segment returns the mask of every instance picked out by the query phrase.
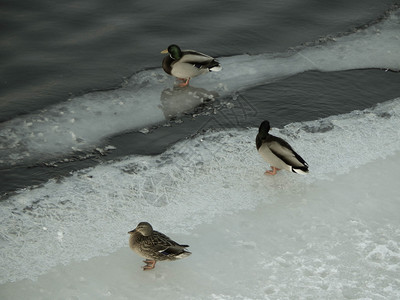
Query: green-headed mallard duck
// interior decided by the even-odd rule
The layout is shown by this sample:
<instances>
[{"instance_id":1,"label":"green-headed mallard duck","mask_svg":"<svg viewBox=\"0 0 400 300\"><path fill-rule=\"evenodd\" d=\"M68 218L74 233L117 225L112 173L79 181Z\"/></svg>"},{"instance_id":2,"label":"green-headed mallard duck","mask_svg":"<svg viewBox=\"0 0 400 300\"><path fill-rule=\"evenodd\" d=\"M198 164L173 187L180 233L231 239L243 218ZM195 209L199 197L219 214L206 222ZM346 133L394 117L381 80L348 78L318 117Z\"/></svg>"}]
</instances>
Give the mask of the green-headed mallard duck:
<instances>
[{"instance_id":1,"label":"green-headed mallard duck","mask_svg":"<svg viewBox=\"0 0 400 300\"><path fill-rule=\"evenodd\" d=\"M150 224L146 222L140 222L134 230L128 232L130 235L129 244L131 249L146 259L143 261L147 264L143 268L143 270L149 270L154 268L157 261L168 260L176 260L190 255L192 253L185 250L188 245L180 245L165 235L159 232L154 230Z\"/></svg>"},{"instance_id":2,"label":"green-headed mallard duck","mask_svg":"<svg viewBox=\"0 0 400 300\"><path fill-rule=\"evenodd\" d=\"M179 79L185 81L179 86L188 86L190 78L195 77L208 72L221 70L221 66L214 58L202 53L192 50L181 50L179 46L173 44L168 47L169 48L164 50L160 53L170 53L163 59L162 66L165 72Z\"/></svg>"},{"instance_id":3,"label":"green-headed mallard duck","mask_svg":"<svg viewBox=\"0 0 400 300\"><path fill-rule=\"evenodd\" d=\"M256 138L256 147L263 159L271 165L272 170L268 170L264 173L267 175L275 175L277 171L281 169L285 169L292 172L300 174L304 174L308 173L308 165L302 157L296 153L288 143L282 139L269 134L270 126L269 121L263 121L259 127L259 131Z\"/></svg>"}]
</instances>

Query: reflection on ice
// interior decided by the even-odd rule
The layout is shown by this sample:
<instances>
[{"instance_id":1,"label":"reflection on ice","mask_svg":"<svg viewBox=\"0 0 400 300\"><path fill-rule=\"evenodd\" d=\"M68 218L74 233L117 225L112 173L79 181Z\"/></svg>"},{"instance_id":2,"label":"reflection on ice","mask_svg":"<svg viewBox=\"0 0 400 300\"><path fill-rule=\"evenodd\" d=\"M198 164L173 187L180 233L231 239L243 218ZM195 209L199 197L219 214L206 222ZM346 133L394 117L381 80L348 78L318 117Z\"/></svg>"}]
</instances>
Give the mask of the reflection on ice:
<instances>
[{"instance_id":1,"label":"reflection on ice","mask_svg":"<svg viewBox=\"0 0 400 300\"><path fill-rule=\"evenodd\" d=\"M197 88L193 86L188 86L183 88L181 87L176 87L164 89L161 94L161 103L160 107L162 110L166 119L169 119L187 113L193 112L193 109L203 104L214 100L218 97L218 93L214 92L210 92L203 88Z\"/></svg>"}]
</instances>

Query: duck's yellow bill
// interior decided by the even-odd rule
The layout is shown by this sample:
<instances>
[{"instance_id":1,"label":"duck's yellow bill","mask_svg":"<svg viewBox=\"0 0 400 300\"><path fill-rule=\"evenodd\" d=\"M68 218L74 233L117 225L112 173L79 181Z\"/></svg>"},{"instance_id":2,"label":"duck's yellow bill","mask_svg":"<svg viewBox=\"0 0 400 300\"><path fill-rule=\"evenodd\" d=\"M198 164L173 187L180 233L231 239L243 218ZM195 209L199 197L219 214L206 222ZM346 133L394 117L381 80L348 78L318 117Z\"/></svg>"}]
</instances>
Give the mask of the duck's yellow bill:
<instances>
[{"instance_id":1,"label":"duck's yellow bill","mask_svg":"<svg viewBox=\"0 0 400 300\"><path fill-rule=\"evenodd\" d=\"M168 53L168 49L166 49L160 52L163 54L164 54Z\"/></svg>"}]
</instances>

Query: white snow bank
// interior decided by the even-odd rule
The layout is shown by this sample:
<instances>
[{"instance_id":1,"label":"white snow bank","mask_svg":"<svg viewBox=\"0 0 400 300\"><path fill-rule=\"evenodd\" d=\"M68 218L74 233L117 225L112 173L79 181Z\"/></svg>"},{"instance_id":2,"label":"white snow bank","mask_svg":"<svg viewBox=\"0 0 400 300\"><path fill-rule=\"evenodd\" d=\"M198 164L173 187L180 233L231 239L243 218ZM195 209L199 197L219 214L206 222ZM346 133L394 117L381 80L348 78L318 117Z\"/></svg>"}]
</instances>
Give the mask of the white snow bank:
<instances>
[{"instance_id":1,"label":"white snow bank","mask_svg":"<svg viewBox=\"0 0 400 300\"><path fill-rule=\"evenodd\" d=\"M194 193L185 192L187 199L178 194L171 202L183 201L168 218L159 218L158 209L148 204L146 217L127 206L122 210L131 210L131 217L125 226L118 226L126 220L105 221L94 228L92 233L88 235L84 224L82 236L89 240L98 239L107 244L109 227L113 227L115 240L121 240L124 244L122 248L112 254L53 268L35 281L27 280L0 285L0 299L225 299L399 299L400 245L400 227L397 167L400 163L400 151L395 154L352 169L345 175L333 175L326 181L313 177L313 183L304 185L297 178L307 178L292 174L288 175L280 174L273 178L262 175L261 165L254 164L243 170L243 177L225 165L221 167L220 176L209 178L221 185L223 177L230 186L223 195L224 186L216 187L204 182L197 182L205 192L198 198L195 184L188 184ZM189 257L179 261L158 263L154 270L146 272L141 271L142 259L129 249L127 231L133 228L139 220L151 220L157 229L162 230L178 241L188 243L193 254ZM195 214L203 214L204 222L193 228L189 225L190 215L177 220L175 214L182 217L181 210L197 201L202 201L214 208L214 202L225 205L225 214L213 218L208 216L210 212L200 210ZM245 211L233 207L238 200L230 197L228 190L239 193L244 202L251 203ZM61 243L53 233L53 245ZM80 238L76 237L76 247L81 248ZM101 247L101 243L90 243L94 247ZM123 209L116 203L115 210ZM105 218L104 212L97 218ZM105 198L111 193L103 193ZM64 237L70 236L67 230Z\"/></svg>"},{"instance_id":2,"label":"white snow bank","mask_svg":"<svg viewBox=\"0 0 400 300\"><path fill-rule=\"evenodd\" d=\"M375 160L381 160L400 151L400 98L379 105L375 108L327 118L317 121L290 124L280 130L273 129L272 133L285 137L310 165L310 175L300 176L283 171L273 177L263 176L266 165L257 153L254 142L257 129L224 131L206 134L177 144L161 155L148 157L133 156L120 161L101 165L74 173L61 181L51 180L42 187L31 190L27 189L0 203L0 217L2 221L0 232L0 282L14 281L26 278L32 279L56 266L111 253L127 245L127 232L135 227L139 221L146 220L162 231L176 235L192 235L196 233L200 225L217 222L219 218L232 214L239 215L245 210L252 211L265 204L272 214L277 213L275 207L283 199L282 193L289 193L292 205L302 201L308 189L318 189L323 179L337 179L337 175L346 173ZM379 172L386 171L397 180L397 167L394 163L389 169L375 170ZM256 233L262 235L266 228L257 228ZM333 187L329 192L328 200L336 192ZM368 179L368 185L374 188L374 180ZM346 192L354 196L358 194L350 189ZM392 193L391 189L385 187L383 192ZM203 252L195 247L194 252ZM373 188L367 193L375 193ZM191 244L198 239L192 238Z\"/></svg>"},{"instance_id":3,"label":"white snow bank","mask_svg":"<svg viewBox=\"0 0 400 300\"><path fill-rule=\"evenodd\" d=\"M93 149L107 137L126 131L133 130L161 122L170 117L192 109L206 100L213 99L218 96L225 97L236 91L262 84L309 70L332 71L366 68L400 69L400 23L399 11L395 11L381 23L320 45L305 47L298 51L281 54L266 54L253 56L245 55L219 58L224 70L217 73L211 73L191 81L192 87L185 89L171 89L173 80L160 69L142 71L134 75L123 87L116 90L96 92L73 98L68 101L31 114L13 119L0 125L0 166L8 166L23 163L36 163L55 158L78 151L85 151Z\"/></svg>"}]
</instances>

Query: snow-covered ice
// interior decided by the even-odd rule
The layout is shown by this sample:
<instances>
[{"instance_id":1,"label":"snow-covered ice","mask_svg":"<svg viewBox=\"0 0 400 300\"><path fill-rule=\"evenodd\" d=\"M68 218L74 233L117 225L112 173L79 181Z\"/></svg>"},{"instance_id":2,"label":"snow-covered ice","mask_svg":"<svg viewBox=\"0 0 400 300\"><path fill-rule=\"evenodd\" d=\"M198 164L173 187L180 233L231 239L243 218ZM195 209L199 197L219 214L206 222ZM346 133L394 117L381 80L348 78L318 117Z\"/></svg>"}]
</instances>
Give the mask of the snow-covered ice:
<instances>
[{"instance_id":1,"label":"snow-covered ice","mask_svg":"<svg viewBox=\"0 0 400 300\"><path fill-rule=\"evenodd\" d=\"M260 199L261 203L250 209L240 210L210 219L190 230L173 230L173 223L163 227L164 222L149 218L160 228L170 228L171 235L178 240L189 244L193 255L180 261L159 263L153 271L143 272L140 267L143 263L141 258L133 253L127 245L128 235L122 229L114 233L126 239L126 246L111 254L52 268L34 281L28 279L0 286L1 299L208 299L398 299L400 295L399 281L400 261L400 222L398 216L400 205L398 197L398 177L392 166L400 164L400 154L384 158L351 170L348 174L332 176L330 180L322 180L295 191L284 188L283 183L290 177L263 178L262 172L258 172L261 179L257 183L258 189L267 188L270 184L265 181L274 181L274 185L281 185L279 197ZM102 238L103 227L92 233ZM54 244L60 242L54 237ZM137 224L133 223L126 231Z\"/></svg>"},{"instance_id":2,"label":"snow-covered ice","mask_svg":"<svg viewBox=\"0 0 400 300\"><path fill-rule=\"evenodd\" d=\"M310 175L302 176L282 171L273 178L263 175L266 166L255 150L254 139L258 128L212 132L178 143L161 155L150 157L131 157L77 172L60 182L52 181L37 189L22 191L1 204L1 217L4 221L1 231L1 274L0 299L40 298L51 299L132 299L290 299L395 299L399 297L400 229L397 167L400 162L400 99L395 99L366 110L315 121L289 124L282 129L273 129L273 133L286 138L310 165ZM190 245L191 256L180 261L159 263L153 271L143 272L141 258L128 248L128 231L144 220L176 240Z\"/></svg>"}]
</instances>

